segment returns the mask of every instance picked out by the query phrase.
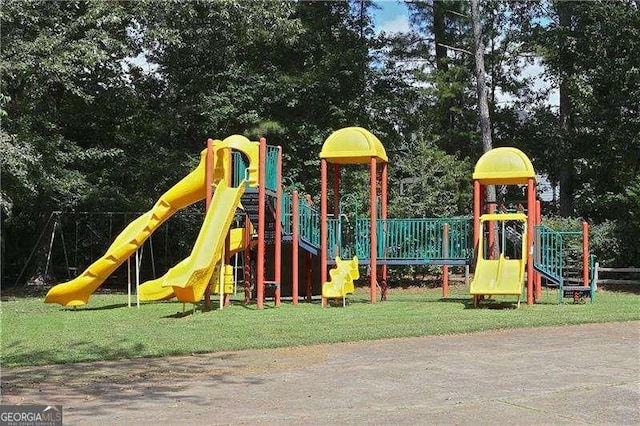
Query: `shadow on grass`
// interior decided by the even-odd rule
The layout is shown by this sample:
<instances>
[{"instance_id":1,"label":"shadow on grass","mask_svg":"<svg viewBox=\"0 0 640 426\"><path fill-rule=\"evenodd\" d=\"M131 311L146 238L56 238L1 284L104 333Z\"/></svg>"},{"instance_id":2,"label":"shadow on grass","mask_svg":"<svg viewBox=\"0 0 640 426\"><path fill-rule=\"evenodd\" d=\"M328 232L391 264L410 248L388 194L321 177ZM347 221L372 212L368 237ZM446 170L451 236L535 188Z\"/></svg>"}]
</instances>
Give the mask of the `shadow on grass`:
<instances>
[{"instance_id":1,"label":"shadow on grass","mask_svg":"<svg viewBox=\"0 0 640 426\"><path fill-rule=\"evenodd\" d=\"M465 309L488 309L493 310L514 309L518 309L517 300L506 300L484 299L480 301L476 307L472 298L453 297L455 298L443 298L431 301L437 303L452 303L463 304ZM521 304L526 304L526 301L521 300Z\"/></svg>"},{"instance_id":2,"label":"shadow on grass","mask_svg":"<svg viewBox=\"0 0 640 426\"><path fill-rule=\"evenodd\" d=\"M513 310L518 309L517 301L509 302L511 301L489 301L486 300L479 302L478 306L474 307L472 302L464 309L478 309L499 310L506 310L504 309Z\"/></svg>"},{"instance_id":3,"label":"shadow on grass","mask_svg":"<svg viewBox=\"0 0 640 426\"><path fill-rule=\"evenodd\" d=\"M73 312L94 311L107 310L123 308L129 305L126 303L116 303L118 304L113 304L102 306L98 306L94 307L92 306L70 307L64 307L63 310L66 311Z\"/></svg>"},{"instance_id":4,"label":"shadow on grass","mask_svg":"<svg viewBox=\"0 0 640 426\"><path fill-rule=\"evenodd\" d=\"M435 303L453 303L460 304L464 305L465 309L472 308L473 308L473 299L468 297L449 297L445 298L441 298L436 300L434 300L428 302Z\"/></svg>"}]
</instances>

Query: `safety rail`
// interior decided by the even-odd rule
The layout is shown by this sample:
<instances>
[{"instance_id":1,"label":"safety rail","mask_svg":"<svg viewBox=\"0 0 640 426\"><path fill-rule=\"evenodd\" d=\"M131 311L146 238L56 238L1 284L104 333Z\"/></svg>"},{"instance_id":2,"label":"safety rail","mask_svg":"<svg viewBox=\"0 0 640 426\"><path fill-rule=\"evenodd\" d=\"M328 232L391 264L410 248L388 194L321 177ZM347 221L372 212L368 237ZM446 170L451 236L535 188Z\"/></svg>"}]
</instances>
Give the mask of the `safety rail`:
<instances>
[{"instance_id":1,"label":"safety rail","mask_svg":"<svg viewBox=\"0 0 640 426\"><path fill-rule=\"evenodd\" d=\"M566 239L580 237L585 238L584 231L558 231L544 225L535 225L534 230L534 251L533 255L534 269L540 273L547 279L556 284L558 288L558 303L561 304L565 293L573 294L575 299L577 294L588 290L591 301L595 299L595 256L591 255L584 259L584 268L589 268L584 279L589 281L586 285L582 279L568 278L568 272L575 272L575 268L570 268L566 261L570 257L571 251ZM576 281L581 283L575 286Z\"/></svg>"},{"instance_id":2,"label":"safety rail","mask_svg":"<svg viewBox=\"0 0 640 426\"><path fill-rule=\"evenodd\" d=\"M468 217L456 218L429 218L381 219L377 221L378 251L377 259L392 264L430 263L435 264L467 264L471 262L473 257L472 228L472 219ZM370 219L357 219L355 229L355 254L362 259L370 258Z\"/></svg>"},{"instance_id":3,"label":"safety rail","mask_svg":"<svg viewBox=\"0 0 640 426\"><path fill-rule=\"evenodd\" d=\"M300 200L299 205L299 238L307 244L318 249L320 246L320 214L318 210L307 204L304 200Z\"/></svg>"},{"instance_id":4,"label":"safety rail","mask_svg":"<svg viewBox=\"0 0 640 426\"><path fill-rule=\"evenodd\" d=\"M232 179L232 186L237 187L243 180L247 179L247 170L249 165L241 153L235 150L232 154L232 168L233 172Z\"/></svg>"},{"instance_id":5,"label":"safety rail","mask_svg":"<svg viewBox=\"0 0 640 426\"><path fill-rule=\"evenodd\" d=\"M281 221L282 225L282 231L283 235L290 236L292 235L292 198L291 194L283 193L282 196Z\"/></svg>"},{"instance_id":6,"label":"safety rail","mask_svg":"<svg viewBox=\"0 0 640 426\"><path fill-rule=\"evenodd\" d=\"M279 151L279 147L267 145L266 150L266 167L265 186L267 190L277 191L277 182Z\"/></svg>"},{"instance_id":7,"label":"safety rail","mask_svg":"<svg viewBox=\"0 0 640 426\"><path fill-rule=\"evenodd\" d=\"M536 225L534 228L535 242L534 259L534 267L549 279L556 282L561 288L563 284L564 254L564 236L576 234L576 232L570 231L557 231L544 225Z\"/></svg>"},{"instance_id":8,"label":"safety rail","mask_svg":"<svg viewBox=\"0 0 640 426\"><path fill-rule=\"evenodd\" d=\"M472 217L455 217L453 218L414 218L377 220L378 250L377 259L388 264L412 264L463 265L471 263L474 255L472 236ZM370 219L355 219L352 224L342 215L327 218L327 255L330 260L338 256L345 258L356 256L364 262L370 257ZM310 246L318 250L321 244L319 211L304 200L299 200L299 239ZM292 235L292 200L290 194L285 194L282 199L283 205L281 218L284 235Z\"/></svg>"},{"instance_id":9,"label":"safety rail","mask_svg":"<svg viewBox=\"0 0 640 426\"><path fill-rule=\"evenodd\" d=\"M350 257L350 251L343 243L343 236L341 222L339 218L327 218L327 253L328 259L333 259L337 256L342 257Z\"/></svg>"}]
</instances>

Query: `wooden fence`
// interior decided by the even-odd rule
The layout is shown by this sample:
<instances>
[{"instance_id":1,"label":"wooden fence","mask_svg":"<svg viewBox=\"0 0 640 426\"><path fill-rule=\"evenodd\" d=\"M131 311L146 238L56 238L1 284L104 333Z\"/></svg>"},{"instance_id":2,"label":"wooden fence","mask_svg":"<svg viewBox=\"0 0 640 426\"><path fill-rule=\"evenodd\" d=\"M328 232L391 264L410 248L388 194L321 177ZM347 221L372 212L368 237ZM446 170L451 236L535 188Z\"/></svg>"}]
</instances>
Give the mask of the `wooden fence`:
<instances>
[{"instance_id":1,"label":"wooden fence","mask_svg":"<svg viewBox=\"0 0 640 426\"><path fill-rule=\"evenodd\" d=\"M596 289L598 285L640 285L640 279L617 278L622 275L627 274L629 275L634 274L640 274L640 268L634 267L608 268L610 267L600 267L598 262L595 263L594 278ZM599 274L604 273L608 275L614 275L616 278L601 278Z\"/></svg>"}]
</instances>

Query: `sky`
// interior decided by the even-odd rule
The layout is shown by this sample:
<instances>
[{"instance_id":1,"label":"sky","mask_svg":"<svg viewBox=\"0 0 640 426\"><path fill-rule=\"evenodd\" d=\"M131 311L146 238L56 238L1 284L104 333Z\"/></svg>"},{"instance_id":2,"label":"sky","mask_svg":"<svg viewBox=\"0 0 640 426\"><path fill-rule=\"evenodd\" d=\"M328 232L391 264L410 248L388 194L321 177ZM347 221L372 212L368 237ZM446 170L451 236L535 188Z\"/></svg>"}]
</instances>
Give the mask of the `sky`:
<instances>
[{"instance_id":1,"label":"sky","mask_svg":"<svg viewBox=\"0 0 640 426\"><path fill-rule=\"evenodd\" d=\"M400 32L408 32L410 28L408 10L405 2L392 0L379 0L374 2L381 8L373 12L376 31L389 33ZM525 66L523 76L534 78L533 87L539 89L546 89L550 84L543 79L542 74L544 71L544 67L538 59L534 64ZM559 105L559 96L557 90L552 90L547 101L551 105L555 106ZM498 102L505 104L513 102L514 98L508 95L499 94Z\"/></svg>"},{"instance_id":2,"label":"sky","mask_svg":"<svg viewBox=\"0 0 640 426\"><path fill-rule=\"evenodd\" d=\"M374 20L377 31L390 33L395 32L405 32L409 31L408 10L404 2L400 2L391 0L379 0L374 2L381 8L374 11Z\"/></svg>"}]
</instances>

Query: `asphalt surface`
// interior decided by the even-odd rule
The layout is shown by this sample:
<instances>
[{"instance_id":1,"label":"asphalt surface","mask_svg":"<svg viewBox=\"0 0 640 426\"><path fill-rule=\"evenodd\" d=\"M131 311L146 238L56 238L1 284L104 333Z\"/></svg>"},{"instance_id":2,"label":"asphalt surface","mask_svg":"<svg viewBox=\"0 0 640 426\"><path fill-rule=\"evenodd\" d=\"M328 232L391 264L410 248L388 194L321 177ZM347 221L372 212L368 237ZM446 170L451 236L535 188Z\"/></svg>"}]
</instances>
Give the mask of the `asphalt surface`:
<instances>
[{"instance_id":1,"label":"asphalt surface","mask_svg":"<svg viewBox=\"0 0 640 426\"><path fill-rule=\"evenodd\" d=\"M626 322L488 332L464 335L412 338L267 350L257 350L178 357L7 369L2 370L2 404L63 404L65 424L310 424L601 424L640 425L640 322Z\"/></svg>"}]
</instances>

